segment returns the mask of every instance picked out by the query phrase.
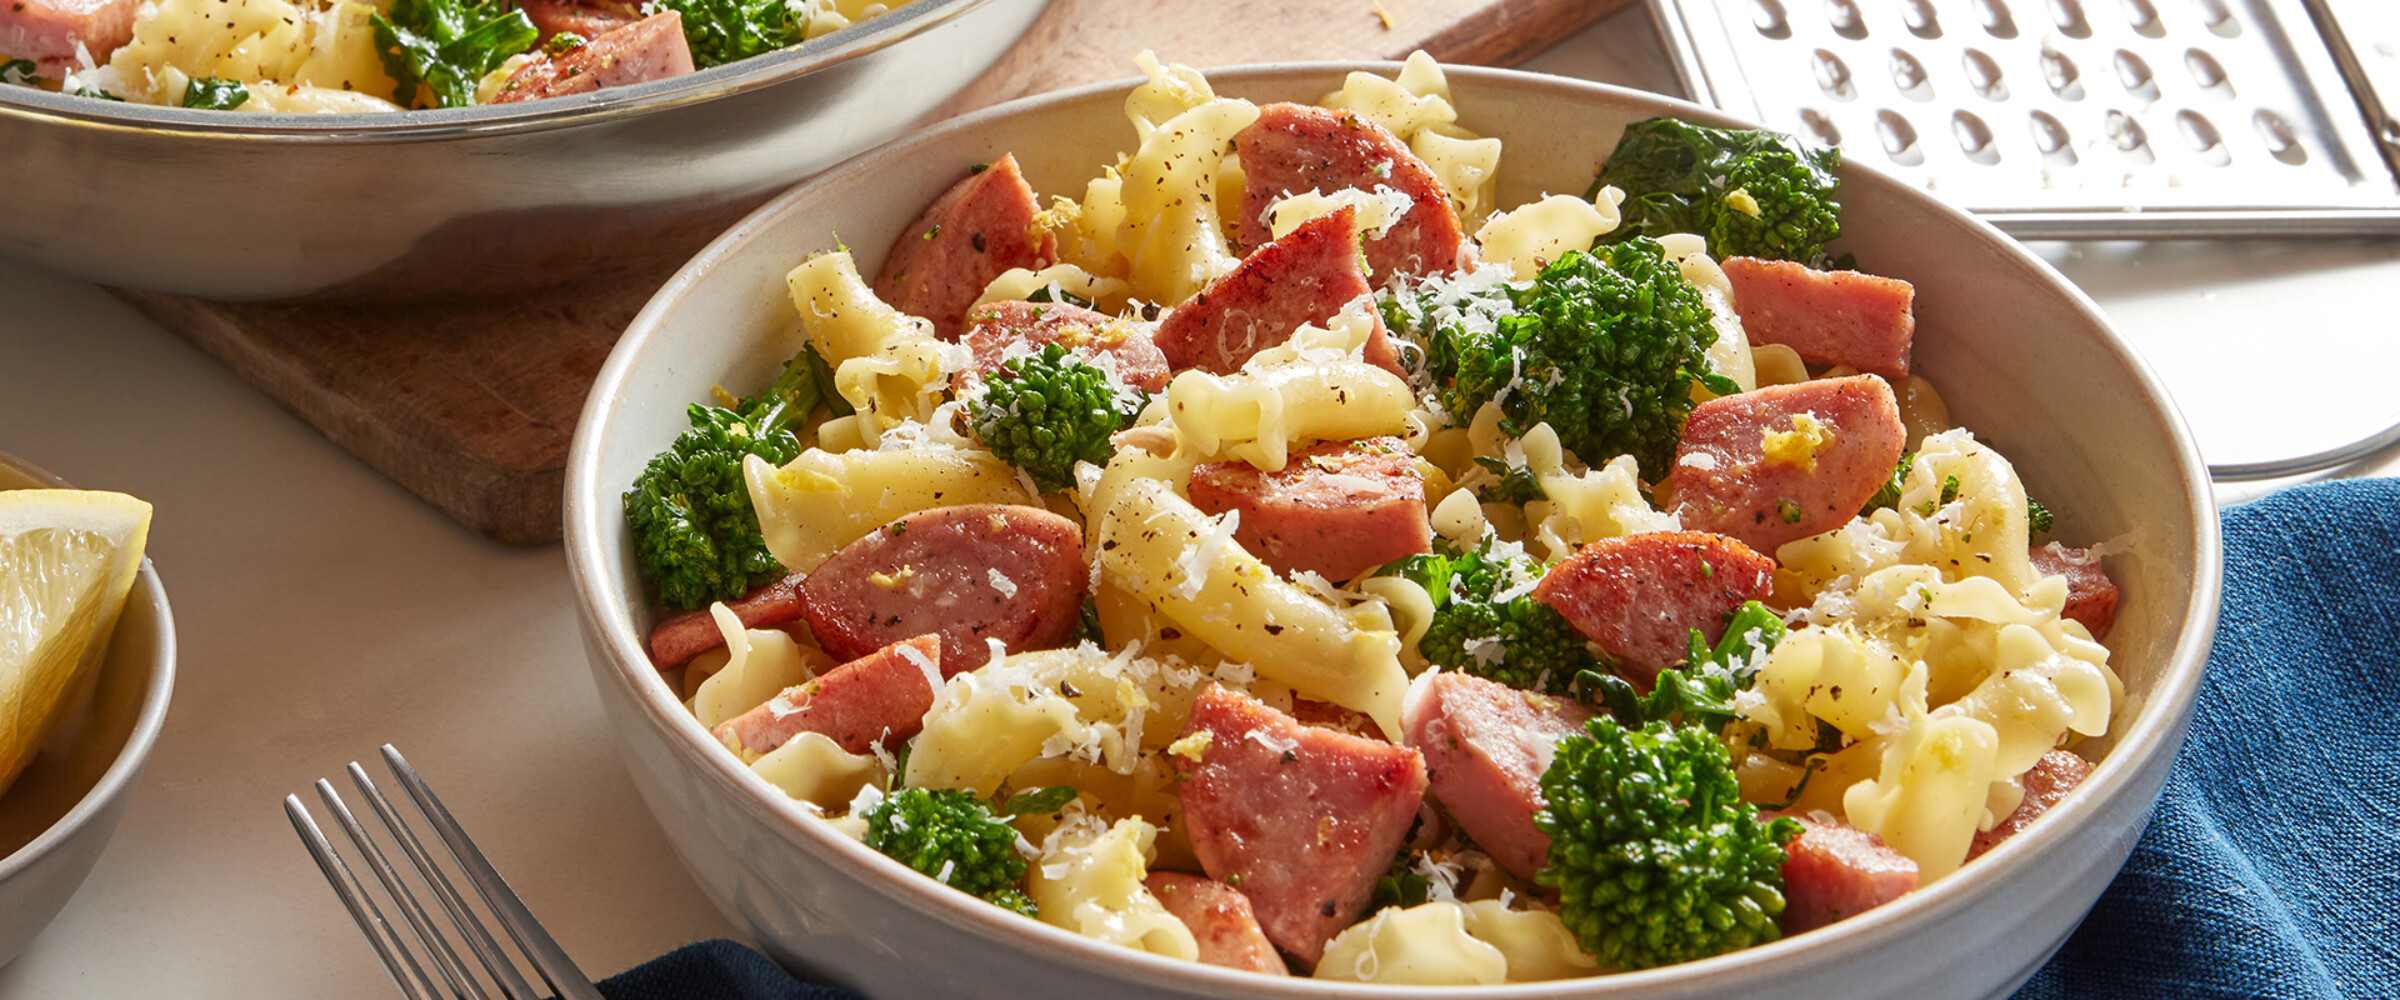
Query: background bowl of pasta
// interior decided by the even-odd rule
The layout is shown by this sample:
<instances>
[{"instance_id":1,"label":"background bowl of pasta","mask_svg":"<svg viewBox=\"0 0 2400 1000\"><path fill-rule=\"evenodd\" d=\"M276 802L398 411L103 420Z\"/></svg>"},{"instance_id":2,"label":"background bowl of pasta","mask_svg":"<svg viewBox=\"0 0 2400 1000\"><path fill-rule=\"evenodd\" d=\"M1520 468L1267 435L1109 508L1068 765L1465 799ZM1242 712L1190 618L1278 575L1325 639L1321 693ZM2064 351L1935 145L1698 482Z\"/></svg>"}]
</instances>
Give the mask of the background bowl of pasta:
<instances>
[{"instance_id":1,"label":"background bowl of pasta","mask_svg":"<svg viewBox=\"0 0 2400 1000\"><path fill-rule=\"evenodd\" d=\"M0 86L0 157L14 185L0 228L0 254L99 283L235 300L403 300L497 293L619 274L652 275L675 263L776 190L901 132L986 70L1043 9L1045 0L919 0L795 47L665 79L534 101L367 114L225 112L78 97L23 86ZM240 50L290 51L292 70L344 54L367 61L353 75L385 77L370 41L340 48L328 27L321 51L264 33ZM223 74L267 72L227 54ZM305 87L288 101L295 111L310 105Z\"/></svg>"},{"instance_id":2,"label":"background bowl of pasta","mask_svg":"<svg viewBox=\"0 0 2400 1000\"><path fill-rule=\"evenodd\" d=\"M1375 996L1391 986L1262 976L1163 957L1015 915L912 873L739 760L688 708L682 672L661 673L644 647L655 617L637 570L623 497L648 460L686 428L685 409L721 386L742 393L773 379L802 337L800 262L845 244L867 275L927 204L967 173L1010 155L1042 198L1083 196L1106 164L1142 179L1128 113L1163 119L1156 87L1130 102L1124 82L1020 101L922 131L829 171L757 211L692 260L635 321L602 372L577 434L568 475L567 547L594 679L635 783L702 889L775 958L879 995ZM2088 301L2046 265L1985 224L1873 169L1842 166L1842 236L1830 249L1915 285L1918 336L1913 372L1943 389L1951 420L2010 457L2028 490L2056 511L2061 537L2118 540L2109 566L2123 592L2107 660L2124 682L2113 725L2080 748L2101 762L2084 785L2041 822L1974 862L1890 903L1830 926L1703 960L1614 974L1475 988L1474 996L1609 997L2005 996L2063 942L2133 847L2181 741L2215 620L2220 560L2204 467L2164 390ZM1451 68L1446 83L1461 128L1503 141L1494 205L1523 206L1553 192L1583 192L1629 122L1662 116L1738 128L1722 115L1650 94L1509 71ZM1217 96L1309 103L1341 88L1353 70L1393 77L1397 65L1250 66L1207 74ZM1132 888L1087 882L1095 913Z\"/></svg>"}]
</instances>

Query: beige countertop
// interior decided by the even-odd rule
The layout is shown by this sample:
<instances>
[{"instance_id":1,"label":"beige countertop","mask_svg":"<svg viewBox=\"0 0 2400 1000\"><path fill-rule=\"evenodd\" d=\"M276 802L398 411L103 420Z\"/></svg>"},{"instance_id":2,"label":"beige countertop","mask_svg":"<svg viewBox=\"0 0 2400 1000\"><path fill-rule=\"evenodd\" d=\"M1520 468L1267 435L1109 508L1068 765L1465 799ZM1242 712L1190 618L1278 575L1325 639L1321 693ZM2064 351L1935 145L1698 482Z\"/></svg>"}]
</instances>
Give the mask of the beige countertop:
<instances>
[{"instance_id":1,"label":"beige countertop","mask_svg":"<svg viewBox=\"0 0 2400 1000\"><path fill-rule=\"evenodd\" d=\"M150 548L179 622L182 656L173 712L114 843L66 912L0 975L0 999L390 997L392 988L292 834L278 801L392 741L405 750L570 953L599 977L688 942L733 933L694 888L631 787L604 728L578 641L561 550L500 548L459 528L333 446L220 367L97 288L0 262L0 446L81 485L134 492L157 505ZM2400 397L2371 387L2400 363L2383 297L2400 283L2400 242L2054 245L2041 250L2101 302L2174 389L2211 461L2251 461L2335 445L2400 420ZM1638 5L1559 45L1534 68L1673 92L1674 79ZM2393 474L2400 457L2386 451L2343 474ZM2265 485L2225 487L2221 500L2254 497Z\"/></svg>"}]
</instances>

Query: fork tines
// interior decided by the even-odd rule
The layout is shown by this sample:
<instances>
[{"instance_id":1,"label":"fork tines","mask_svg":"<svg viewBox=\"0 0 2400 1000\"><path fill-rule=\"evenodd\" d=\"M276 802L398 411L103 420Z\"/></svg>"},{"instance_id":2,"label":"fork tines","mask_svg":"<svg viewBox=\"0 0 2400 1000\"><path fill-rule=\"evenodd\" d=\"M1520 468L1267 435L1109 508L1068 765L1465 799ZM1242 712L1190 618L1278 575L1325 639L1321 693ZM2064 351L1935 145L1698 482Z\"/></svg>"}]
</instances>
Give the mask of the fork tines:
<instances>
[{"instance_id":1,"label":"fork tines","mask_svg":"<svg viewBox=\"0 0 2400 1000\"><path fill-rule=\"evenodd\" d=\"M501 927L551 990L539 993L518 970L517 961L494 938L408 823L355 761L347 767L350 778L384 829L384 836L405 855L418 885L429 892L483 972L480 978L465 961L376 840L347 807L331 782L317 780L315 790L406 925L407 934L396 928L317 825L298 795L287 795L283 804L298 834L404 997L414 1000L494 1000L533 1000L552 995L564 1000L602 1000L599 993L537 921L416 772L393 746L380 750L388 768Z\"/></svg>"}]
</instances>

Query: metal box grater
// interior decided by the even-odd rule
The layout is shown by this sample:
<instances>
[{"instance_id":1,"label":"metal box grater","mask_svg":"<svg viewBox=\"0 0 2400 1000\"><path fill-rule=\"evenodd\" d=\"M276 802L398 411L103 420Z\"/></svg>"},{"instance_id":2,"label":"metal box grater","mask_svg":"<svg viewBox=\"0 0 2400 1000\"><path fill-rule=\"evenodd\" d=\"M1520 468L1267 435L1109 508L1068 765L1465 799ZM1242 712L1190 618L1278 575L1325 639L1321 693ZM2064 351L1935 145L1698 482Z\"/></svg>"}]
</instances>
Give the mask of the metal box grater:
<instances>
[{"instance_id":1,"label":"metal box grater","mask_svg":"<svg viewBox=\"0 0 2400 1000\"><path fill-rule=\"evenodd\" d=\"M2400 131L2375 94L2400 100L2400 0L1652 0L1654 15L1679 73L1695 101L1843 148L1844 155L1916 181L2021 238L2050 239L2400 234Z\"/></svg>"}]
</instances>

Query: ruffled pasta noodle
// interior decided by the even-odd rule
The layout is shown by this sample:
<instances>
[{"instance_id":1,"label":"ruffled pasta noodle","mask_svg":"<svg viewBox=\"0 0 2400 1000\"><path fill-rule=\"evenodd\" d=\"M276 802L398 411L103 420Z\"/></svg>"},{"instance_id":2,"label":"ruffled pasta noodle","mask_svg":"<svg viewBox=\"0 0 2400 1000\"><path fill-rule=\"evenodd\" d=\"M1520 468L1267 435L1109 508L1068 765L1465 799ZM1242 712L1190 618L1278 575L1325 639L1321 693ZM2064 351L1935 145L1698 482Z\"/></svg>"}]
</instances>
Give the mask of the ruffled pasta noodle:
<instances>
[{"instance_id":1,"label":"ruffled pasta noodle","mask_svg":"<svg viewBox=\"0 0 2400 1000\"><path fill-rule=\"evenodd\" d=\"M1189 928L1171 914L1143 885L1156 827L1136 816L1111 822L1087 815L1061 824L1045 840L1028 876L1028 893L1039 908L1040 920L1089 937L1154 954L1191 961L1198 958L1198 946Z\"/></svg>"},{"instance_id":2,"label":"ruffled pasta noodle","mask_svg":"<svg viewBox=\"0 0 2400 1000\"><path fill-rule=\"evenodd\" d=\"M1572 195L1554 195L1511 211L1492 215L1474 234L1486 263L1507 266L1514 281L1532 280L1544 266L1571 250L1587 250L1598 236L1615 230L1622 219L1617 205L1624 195L1613 188L1604 188L1597 202Z\"/></svg>"},{"instance_id":3,"label":"ruffled pasta noodle","mask_svg":"<svg viewBox=\"0 0 2400 1000\"><path fill-rule=\"evenodd\" d=\"M1293 443L1326 440L1344 440L1402 433L1416 401L1413 391L1397 376L1359 360L1298 362L1221 376L1191 369L1176 376L1167 389L1169 411L1182 446L1198 461L1241 460L1267 472L1283 469Z\"/></svg>"},{"instance_id":4,"label":"ruffled pasta noodle","mask_svg":"<svg viewBox=\"0 0 2400 1000\"><path fill-rule=\"evenodd\" d=\"M1131 482L1109 501L1098 530L1099 563L1106 578L1232 660L1252 664L1260 676L1280 681L1299 693L1366 714L1387 732L1399 732L1399 706L1408 681L1398 657L1398 638L1391 630L1368 630L1306 590L1280 577L1230 539L1230 533L1164 483L1147 479Z\"/></svg>"},{"instance_id":5,"label":"ruffled pasta noodle","mask_svg":"<svg viewBox=\"0 0 2400 1000\"><path fill-rule=\"evenodd\" d=\"M753 455L745 464L745 479L769 551L786 567L799 573L812 570L841 547L906 514L937 507L973 503L1035 503L1013 469L987 452L941 447L835 452L809 448L780 469Z\"/></svg>"},{"instance_id":6,"label":"ruffled pasta noodle","mask_svg":"<svg viewBox=\"0 0 2400 1000\"><path fill-rule=\"evenodd\" d=\"M1248 101L1214 98L1157 125L1119 171L1123 179L1115 194L1122 212L1113 243L1116 253L1125 258L1130 283L1138 297L1162 303L1180 303L1237 263L1218 211L1217 180L1225 151L1239 132L1257 119L1260 110Z\"/></svg>"},{"instance_id":7,"label":"ruffled pasta noodle","mask_svg":"<svg viewBox=\"0 0 2400 1000\"><path fill-rule=\"evenodd\" d=\"M951 372L965 368L970 360L965 348L936 339L929 322L900 313L874 295L846 251L817 254L789 272L786 280L805 335L833 368L835 388L857 411L857 417L877 431L905 420L929 419Z\"/></svg>"},{"instance_id":8,"label":"ruffled pasta noodle","mask_svg":"<svg viewBox=\"0 0 2400 1000\"><path fill-rule=\"evenodd\" d=\"M1417 986L1464 986L1551 980L1593 974L1598 964L1579 949L1573 934L1554 913L1544 910L1514 910L1498 899L1467 903L1439 899L1409 908L1388 908L1340 933L1329 943L1315 972L1316 978Z\"/></svg>"}]
</instances>

